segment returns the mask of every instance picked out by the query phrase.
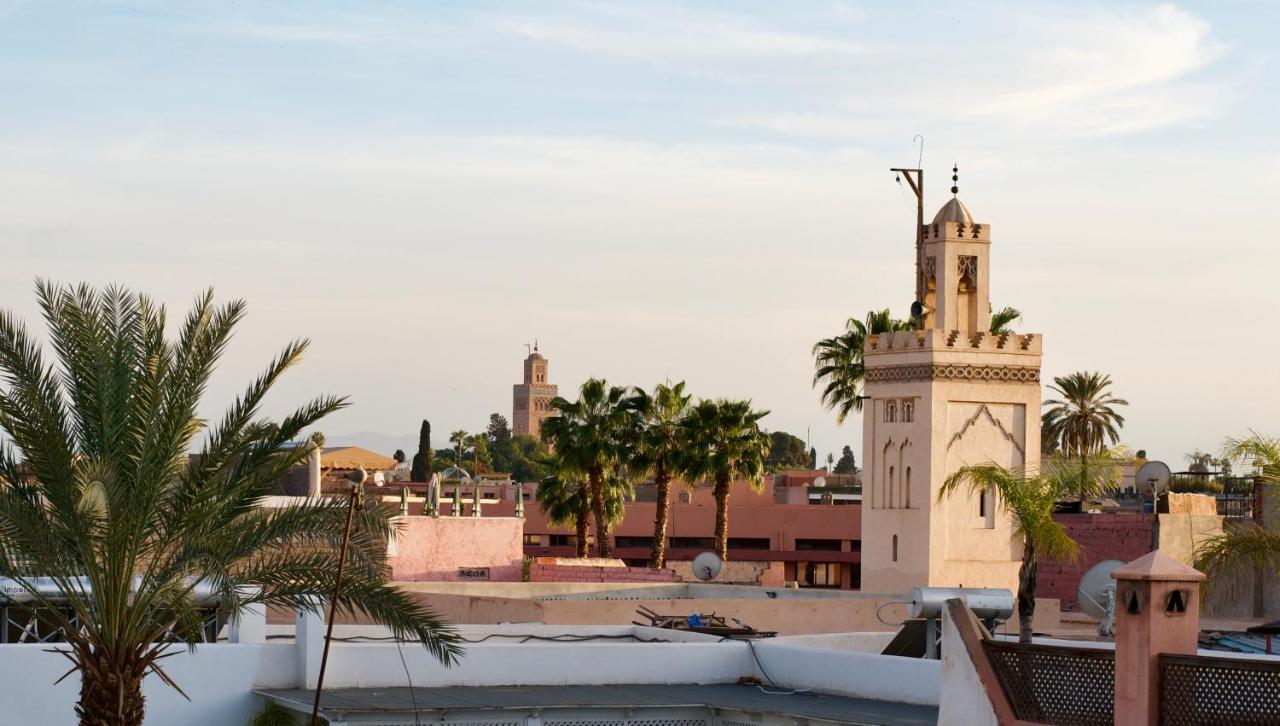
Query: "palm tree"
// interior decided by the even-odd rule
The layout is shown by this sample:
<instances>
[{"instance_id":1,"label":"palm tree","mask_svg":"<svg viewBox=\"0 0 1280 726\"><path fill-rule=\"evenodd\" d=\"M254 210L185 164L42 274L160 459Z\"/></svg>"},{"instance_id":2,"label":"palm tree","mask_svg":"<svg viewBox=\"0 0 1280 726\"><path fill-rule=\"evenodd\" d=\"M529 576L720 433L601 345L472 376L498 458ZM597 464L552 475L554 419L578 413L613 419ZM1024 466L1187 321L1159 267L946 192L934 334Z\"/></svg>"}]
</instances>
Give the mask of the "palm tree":
<instances>
[{"instance_id":1,"label":"palm tree","mask_svg":"<svg viewBox=\"0 0 1280 726\"><path fill-rule=\"evenodd\" d=\"M466 443L468 439L468 432L462 429L459 429L450 434L449 441L455 445L455 466L461 468L462 460L463 447Z\"/></svg>"},{"instance_id":2,"label":"palm tree","mask_svg":"<svg viewBox=\"0 0 1280 726\"><path fill-rule=\"evenodd\" d=\"M989 332L992 334L1005 334L1013 332L1011 328L1012 323L1020 319L1021 315L1020 311L1012 307L1005 307L1000 310L992 313L989 326Z\"/></svg>"},{"instance_id":3,"label":"palm tree","mask_svg":"<svg viewBox=\"0 0 1280 726\"><path fill-rule=\"evenodd\" d=\"M770 445L770 437L760 429L758 423L769 411L753 411L749 400L704 400L697 403L681 423L689 442L689 458L684 467L691 480L712 478L716 505L715 543L717 555L727 560L728 524L728 504L731 481L737 478L744 479L757 490L761 487Z\"/></svg>"},{"instance_id":4,"label":"palm tree","mask_svg":"<svg viewBox=\"0 0 1280 726\"><path fill-rule=\"evenodd\" d=\"M543 438L555 448L557 456L569 469L586 473L596 531L597 552L600 557L612 557L612 546L609 535L612 522L606 502L612 495L606 492L606 487L618 481L615 470L623 464L626 434L633 424L634 415L626 387L608 386L606 380L592 378L581 384L578 401L571 402L561 397L554 398L550 405L558 414L542 422Z\"/></svg>"},{"instance_id":5,"label":"palm tree","mask_svg":"<svg viewBox=\"0 0 1280 726\"><path fill-rule=\"evenodd\" d=\"M584 559L588 557L588 535L591 509L590 502L590 491L584 477L578 476L566 469L559 469L557 473L545 478L538 484L535 494L536 501L552 526L564 526L573 523L576 533L576 556Z\"/></svg>"},{"instance_id":6,"label":"palm tree","mask_svg":"<svg viewBox=\"0 0 1280 726\"><path fill-rule=\"evenodd\" d=\"M861 385L865 375L863 352L867 335L914 329L914 322L907 320L895 320L888 309L867 312L865 322L853 318L847 319L845 332L837 336L821 340L812 349L815 368L812 383L814 387L822 385L822 403L829 409L836 409L837 423L843 423L849 413L862 410L862 401L860 397Z\"/></svg>"},{"instance_id":7,"label":"palm tree","mask_svg":"<svg viewBox=\"0 0 1280 726\"><path fill-rule=\"evenodd\" d=\"M464 437L464 445L471 447L473 458L473 473L478 475L480 473L482 461L486 462L489 460L488 449L489 440L486 432L472 435L468 435Z\"/></svg>"},{"instance_id":8,"label":"palm tree","mask_svg":"<svg viewBox=\"0 0 1280 726\"><path fill-rule=\"evenodd\" d=\"M1259 588L1262 572L1280 573L1280 534L1263 527L1255 521L1235 522L1224 530L1224 534L1207 539L1196 549L1196 567L1207 575L1209 587L1236 591L1247 581ZM1223 458L1229 461L1251 462L1255 467L1255 478L1257 486L1273 490L1280 486L1280 439L1252 432L1248 438L1227 440ZM1263 501L1269 501L1270 497L1263 497ZM1265 518L1270 518L1272 513L1268 512Z\"/></svg>"},{"instance_id":9,"label":"palm tree","mask_svg":"<svg viewBox=\"0 0 1280 726\"><path fill-rule=\"evenodd\" d=\"M1115 408L1128 405L1127 401L1115 397L1107 390L1112 382L1109 376L1098 372L1083 371L1056 378L1051 388L1060 398L1045 400L1044 405L1050 407L1042 416L1043 439L1069 457L1094 454L1119 441L1119 430L1125 419Z\"/></svg>"},{"instance_id":10,"label":"palm tree","mask_svg":"<svg viewBox=\"0 0 1280 726\"><path fill-rule=\"evenodd\" d=\"M637 474L644 473L652 476L656 487L656 499L654 531L651 555L651 566L660 569L665 567L667 529L669 516L671 481L683 474L683 464L688 458L688 439L680 424L689 411L691 397L684 393L686 384L682 381L674 384L657 384L652 396L639 389L631 401L639 417L639 429L634 450L629 459L629 467Z\"/></svg>"},{"instance_id":11,"label":"palm tree","mask_svg":"<svg viewBox=\"0 0 1280 726\"><path fill-rule=\"evenodd\" d=\"M1023 543L1023 554L1019 574L1017 604L1020 623L1019 634L1020 642L1031 643L1037 581L1037 557L1042 555L1053 560L1075 560L1078 556L1078 547L1052 515L1056 502L1069 487L1081 484L1079 469L1070 470L1051 467L1039 473L1007 468L994 464L964 466L946 478L938 493L939 502L965 485L973 492L993 492L1001 508L1011 516L1013 524L1013 537ZM1084 485L1090 489L1101 485L1094 482Z\"/></svg>"},{"instance_id":12,"label":"palm tree","mask_svg":"<svg viewBox=\"0 0 1280 726\"><path fill-rule=\"evenodd\" d=\"M308 343L291 342L211 427L199 415L201 396L246 306L239 301L215 307L211 291L199 296L173 341L165 339L166 311L148 298L121 288L64 287L39 281L36 289L55 357L48 363L39 343L13 314L0 311L0 481L0 576L11 578L63 634L60 650L82 679L76 712L82 725L139 724L144 718L143 679L152 673L173 688L180 688L160 664L175 640L193 645L200 640L201 618L192 592L199 585L213 588L224 611L234 616L250 604L315 610L332 592L348 506L342 499L301 499L281 509L258 506L288 469L309 457L315 444L290 445L309 425L346 405L345 398L318 397L276 423L260 418L261 401L279 377L299 360ZM428 609L388 582L385 557L392 526L389 512L374 503L360 514L352 536L337 613L364 613L388 625L397 636L419 641L447 665L461 652L457 637ZM56 583L57 598L36 586L37 577ZM186 454L201 434L205 439L197 457Z\"/></svg>"}]
</instances>

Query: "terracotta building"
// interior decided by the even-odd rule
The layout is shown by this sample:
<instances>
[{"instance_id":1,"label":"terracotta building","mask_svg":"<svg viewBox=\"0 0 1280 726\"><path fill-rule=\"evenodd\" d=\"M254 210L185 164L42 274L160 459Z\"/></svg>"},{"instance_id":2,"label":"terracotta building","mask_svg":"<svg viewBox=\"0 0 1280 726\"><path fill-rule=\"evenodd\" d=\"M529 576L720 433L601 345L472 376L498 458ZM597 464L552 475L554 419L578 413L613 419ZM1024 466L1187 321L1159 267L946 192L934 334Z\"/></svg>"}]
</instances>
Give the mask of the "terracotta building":
<instances>
[{"instance_id":1,"label":"terracotta building","mask_svg":"<svg viewBox=\"0 0 1280 726\"><path fill-rule=\"evenodd\" d=\"M523 372L523 383L513 385L512 427L514 435L529 435L539 438L542 421L554 414L549 403L557 396L557 386L548 382L548 360L539 353L536 341L532 350L524 361Z\"/></svg>"},{"instance_id":2,"label":"terracotta building","mask_svg":"<svg viewBox=\"0 0 1280 726\"><path fill-rule=\"evenodd\" d=\"M825 472L817 471L813 477L804 477L792 472L768 478L760 491L754 491L742 480L731 484L729 520L729 561L718 581L780 586L793 581L801 587L856 589L861 586L861 537L859 492L851 477L834 476L832 485L815 486L813 480ZM672 488L672 502L668 530L668 566L687 576L690 562L700 553L714 549L715 502L709 487L690 489L678 483ZM653 533L656 494L652 486L639 486L636 501L627 502L623 521L613 528L614 556L633 566L647 566ZM525 506L524 549L526 556L574 557L576 540L572 527L551 526L533 500L536 484L525 484L523 490ZM801 482L787 487L785 480Z\"/></svg>"},{"instance_id":3,"label":"terracotta building","mask_svg":"<svg viewBox=\"0 0 1280 726\"><path fill-rule=\"evenodd\" d=\"M966 489L939 501L938 490L947 476L963 466L993 462L1010 467L1039 465L1041 337L1033 334L989 334L991 226L977 222L958 197L951 198L921 230L919 281L922 322L918 329L868 336L864 353L866 372L863 436L864 496L862 515L864 589L880 592L903 592L920 585L1016 588L1021 547L1012 541L1012 525L989 491L972 494Z\"/></svg>"}]
</instances>

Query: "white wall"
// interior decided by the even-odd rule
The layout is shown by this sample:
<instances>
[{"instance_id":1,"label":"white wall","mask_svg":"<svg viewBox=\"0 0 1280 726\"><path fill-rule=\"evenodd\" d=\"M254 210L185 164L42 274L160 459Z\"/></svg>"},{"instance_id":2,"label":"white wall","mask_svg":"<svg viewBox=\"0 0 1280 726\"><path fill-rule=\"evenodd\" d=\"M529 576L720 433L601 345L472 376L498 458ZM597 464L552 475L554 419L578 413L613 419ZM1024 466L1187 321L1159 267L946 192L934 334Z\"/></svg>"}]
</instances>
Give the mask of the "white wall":
<instances>
[{"instance_id":1,"label":"white wall","mask_svg":"<svg viewBox=\"0 0 1280 726\"><path fill-rule=\"evenodd\" d=\"M261 707L261 701L251 693L253 688L292 687L297 683L296 654L292 644L267 644L225 644L201 646L191 653L184 646L176 648L177 654L162 661L165 671L190 695L190 701L152 675L144 681L147 724L246 724ZM79 679L75 673L58 685L53 684L71 665L63 656L47 651L54 646L43 644L9 644L0 647L0 726L58 726L75 724L74 703L78 699Z\"/></svg>"},{"instance_id":2,"label":"white wall","mask_svg":"<svg viewBox=\"0 0 1280 726\"><path fill-rule=\"evenodd\" d=\"M919 659L803 646L765 640L753 642L763 670L774 684L784 688L810 689L855 697L903 703L938 706L940 696L940 661Z\"/></svg>"}]
</instances>

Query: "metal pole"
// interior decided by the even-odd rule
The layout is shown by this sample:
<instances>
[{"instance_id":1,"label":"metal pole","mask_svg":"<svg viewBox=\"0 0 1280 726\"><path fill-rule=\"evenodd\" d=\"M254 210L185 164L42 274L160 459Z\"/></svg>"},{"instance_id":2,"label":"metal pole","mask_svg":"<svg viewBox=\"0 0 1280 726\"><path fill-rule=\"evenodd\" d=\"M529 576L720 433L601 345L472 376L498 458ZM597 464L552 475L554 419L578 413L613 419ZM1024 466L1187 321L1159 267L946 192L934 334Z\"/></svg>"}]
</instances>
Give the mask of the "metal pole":
<instances>
[{"instance_id":1,"label":"metal pole","mask_svg":"<svg viewBox=\"0 0 1280 726\"><path fill-rule=\"evenodd\" d=\"M342 577L350 536L358 491L363 483L353 483L348 498L348 508L344 532L335 579L333 594L330 601L325 640L317 683L316 690L310 722L311 726L318 726L318 713L334 624L336 607L340 592Z\"/></svg>"}]
</instances>

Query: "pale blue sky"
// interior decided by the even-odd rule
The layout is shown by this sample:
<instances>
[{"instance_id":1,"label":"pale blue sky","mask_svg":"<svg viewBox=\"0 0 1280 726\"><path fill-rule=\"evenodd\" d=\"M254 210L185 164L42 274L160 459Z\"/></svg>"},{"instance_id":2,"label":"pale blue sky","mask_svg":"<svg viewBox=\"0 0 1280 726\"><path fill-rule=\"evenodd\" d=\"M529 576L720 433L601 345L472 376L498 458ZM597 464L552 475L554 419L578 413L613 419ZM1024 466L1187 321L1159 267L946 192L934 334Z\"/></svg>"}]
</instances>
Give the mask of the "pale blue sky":
<instances>
[{"instance_id":1,"label":"pale blue sky","mask_svg":"<svg viewBox=\"0 0 1280 726\"><path fill-rule=\"evenodd\" d=\"M993 303L1023 309L1023 329L1045 334L1045 377L1087 367L1108 371L1131 404L1125 441L1171 461L1252 427L1280 435L1278 244L1271 230L1280 178L1274 3L1121 4L1045 3L31 3L0 0L0 304L34 318L31 278L128 283L181 308L203 286L248 299L251 313L210 396L220 406L289 336L313 337L313 353L279 390L275 411L319 391L351 393L356 405L324 425L331 438L368 429L413 440L419 419L429 417L438 431L481 428L492 410L508 415L526 341L539 337L564 392L591 374L646 387L665 377L685 378L696 395L749 397L774 412L766 423L813 439L821 454L861 440L859 421L837 427L810 387L809 345L873 306L904 312L911 296L912 211L885 168L915 161L912 135L924 134L930 213L944 202L949 166L961 163L963 199L993 231Z\"/></svg>"}]
</instances>

